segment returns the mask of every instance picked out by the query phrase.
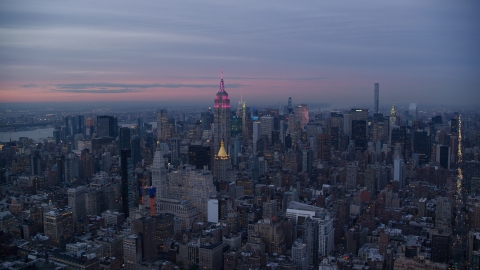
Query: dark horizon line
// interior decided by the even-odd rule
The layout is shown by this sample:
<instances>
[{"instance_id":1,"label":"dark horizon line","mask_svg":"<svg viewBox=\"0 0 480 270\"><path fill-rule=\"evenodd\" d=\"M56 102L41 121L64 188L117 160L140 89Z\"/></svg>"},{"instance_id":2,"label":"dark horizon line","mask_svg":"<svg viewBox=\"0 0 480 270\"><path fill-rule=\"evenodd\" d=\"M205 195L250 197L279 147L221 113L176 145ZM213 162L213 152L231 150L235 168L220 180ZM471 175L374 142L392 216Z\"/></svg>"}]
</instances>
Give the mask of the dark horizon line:
<instances>
[{"instance_id":1,"label":"dark horizon line","mask_svg":"<svg viewBox=\"0 0 480 270\"><path fill-rule=\"evenodd\" d=\"M64 109L68 107L68 109L85 109L98 108L101 104L111 106L116 109L121 107L130 108L142 106L144 109L155 108L207 108L212 106L207 103L203 104L199 104L199 102L161 101L162 102L154 101L90 101L86 102L76 101L70 101L64 102L60 101L42 102L0 102L0 106L2 110L14 108L5 108L5 106L20 107L37 107L32 109L37 109L41 106L47 109L46 107L55 107L53 109ZM468 105L461 105L432 103L412 102L395 102L395 106L398 110L399 107L406 107L411 103L416 103L420 105L418 109L441 107L464 109L475 109L479 107L474 104ZM297 104L305 104L312 108L336 108L340 109L347 108L362 108L373 109L373 104L366 103L345 105L337 105L325 102L319 102L307 103L301 102ZM247 102L247 106L252 107L274 107L282 105L283 103L279 102L261 102L264 104L258 104L258 105ZM379 108L386 108L390 109L392 103L383 105ZM73 104L76 108L71 108ZM235 109L235 105L230 107ZM283 104L287 106L287 102Z\"/></svg>"}]
</instances>

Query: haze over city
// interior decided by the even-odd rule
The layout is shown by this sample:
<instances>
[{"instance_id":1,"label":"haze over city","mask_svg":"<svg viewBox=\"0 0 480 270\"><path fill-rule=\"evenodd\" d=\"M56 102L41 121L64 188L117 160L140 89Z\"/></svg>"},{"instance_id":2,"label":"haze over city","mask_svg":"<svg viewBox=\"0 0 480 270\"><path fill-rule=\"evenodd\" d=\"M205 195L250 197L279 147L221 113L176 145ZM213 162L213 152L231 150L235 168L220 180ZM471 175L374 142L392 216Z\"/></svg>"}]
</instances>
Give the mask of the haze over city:
<instances>
[{"instance_id":1,"label":"haze over city","mask_svg":"<svg viewBox=\"0 0 480 270\"><path fill-rule=\"evenodd\" d=\"M381 1L217 1L26 1L0 1L0 269L167 270L291 270L416 269L421 270L480 269L480 26L480 1L423 1L403 0Z\"/></svg>"},{"instance_id":2,"label":"haze over city","mask_svg":"<svg viewBox=\"0 0 480 270\"><path fill-rule=\"evenodd\" d=\"M300 4L288 1L263 2L251 1L232 2L216 1L169 3L160 2L134 3L111 1L83 1L74 3L61 1L11 1L0 4L0 88L2 107L11 103L60 102L152 102L160 106L185 105L211 106L212 96L217 90L222 65L225 73L225 86L234 104L242 98L250 104L284 104L289 95L298 103L318 104L324 107L347 106L371 106L373 82L381 83L381 107L388 108L393 100L398 104L416 102L426 105L451 105L474 106L478 104L480 79L480 57L478 51L480 44L480 22L477 12L480 8L479 1L454 2L450 1L382 1L326 3L315 1L307 1Z\"/></svg>"}]
</instances>

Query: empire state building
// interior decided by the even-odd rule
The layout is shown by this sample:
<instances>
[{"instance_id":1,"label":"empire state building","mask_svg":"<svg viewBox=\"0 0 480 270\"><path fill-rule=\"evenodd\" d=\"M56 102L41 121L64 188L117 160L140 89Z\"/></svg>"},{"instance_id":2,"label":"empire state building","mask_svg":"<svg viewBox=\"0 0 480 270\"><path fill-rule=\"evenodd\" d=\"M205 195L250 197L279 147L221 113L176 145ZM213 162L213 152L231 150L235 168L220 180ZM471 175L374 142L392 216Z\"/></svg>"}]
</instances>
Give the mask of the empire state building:
<instances>
[{"instance_id":1,"label":"empire state building","mask_svg":"<svg viewBox=\"0 0 480 270\"><path fill-rule=\"evenodd\" d=\"M223 71L221 75L220 88L218 92L214 101L214 120L213 127L214 131L213 138L214 139L213 143L214 153L218 153L222 141L224 142L225 148L228 152L228 147L230 143L231 123L231 119L230 102L228 95L224 88Z\"/></svg>"}]
</instances>

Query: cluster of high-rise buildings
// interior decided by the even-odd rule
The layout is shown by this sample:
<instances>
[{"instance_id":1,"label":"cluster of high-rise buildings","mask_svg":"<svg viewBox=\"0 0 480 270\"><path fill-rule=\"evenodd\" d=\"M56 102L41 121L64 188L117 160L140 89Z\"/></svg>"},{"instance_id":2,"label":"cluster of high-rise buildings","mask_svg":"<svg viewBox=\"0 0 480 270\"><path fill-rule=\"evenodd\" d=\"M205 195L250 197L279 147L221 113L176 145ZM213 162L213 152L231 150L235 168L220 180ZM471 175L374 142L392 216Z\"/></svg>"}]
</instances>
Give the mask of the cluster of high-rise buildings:
<instances>
[{"instance_id":1,"label":"cluster of high-rise buildings","mask_svg":"<svg viewBox=\"0 0 480 270\"><path fill-rule=\"evenodd\" d=\"M3 143L0 153L0 246L0 265L9 269L47 268L68 269L248 269L480 269L480 113L442 111L424 112L412 102L406 111L400 111L392 104L389 111L382 113L379 100L380 86L375 82L373 111L367 108L353 108L328 112L310 108L307 103L294 105L290 97L285 106L256 108L242 101L235 107L230 101L222 76L219 89L210 109L188 114L160 108L153 115L138 118L129 126L122 124L115 115L65 115L63 123L55 128L52 138L37 142L27 138Z\"/></svg>"}]
</instances>

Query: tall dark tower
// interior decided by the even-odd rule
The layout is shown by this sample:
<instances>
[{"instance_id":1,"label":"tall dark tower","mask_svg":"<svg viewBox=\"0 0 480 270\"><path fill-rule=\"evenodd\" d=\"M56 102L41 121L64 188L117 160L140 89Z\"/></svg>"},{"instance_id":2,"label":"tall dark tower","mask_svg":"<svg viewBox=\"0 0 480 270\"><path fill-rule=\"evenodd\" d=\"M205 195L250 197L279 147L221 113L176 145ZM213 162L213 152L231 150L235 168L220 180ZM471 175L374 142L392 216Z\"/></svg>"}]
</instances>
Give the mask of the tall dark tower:
<instances>
[{"instance_id":1,"label":"tall dark tower","mask_svg":"<svg viewBox=\"0 0 480 270\"><path fill-rule=\"evenodd\" d=\"M113 116L101 115L97 117L97 135L99 138L104 137L111 137L116 138L118 134L118 122L117 118Z\"/></svg>"},{"instance_id":2,"label":"tall dark tower","mask_svg":"<svg viewBox=\"0 0 480 270\"><path fill-rule=\"evenodd\" d=\"M156 232L155 219L148 217L143 217L133 221L132 224L132 232L137 235L142 239L142 255L143 259L148 261L152 261L156 260Z\"/></svg>"},{"instance_id":3,"label":"tall dark tower","mask_svg":"<svg viewBox=\"0 0 480 270\"><path fill-rule=\"evenodd\" d=\"M74 135L73 131L75 118L71 116L66 116L64 119L65 132L66 136L70 135Z\"/></svg>"},{"instance_id":4,"label":"tall dark tower","mask_svg":"<svg viewBox=\"0 0 480 270\"><path fill-rule=\"evenodd\" d=\"M141 145L141 139L137 136L135 136L131 139L130 143L131 143L130 147L131 151L131 156L134 169L138 165L136 164L142 160L142 156L141 154L142 150Z\"/></svg>"},{"instance_id":5,"label":"tall dark tower","mask_svg":"<svg viewBox=\"0 0 480 270\"><path fill-rule=\"evenodd\" d=\"M34 150L32 154L30 160L31 175L39 175L43 174L42 167L42 159L40 155L40 150ZM58 167L58 163L57 161L57 165Z\"/></svg>"},{"instance_id":6,"label":"tall dark tower","mask_svg":"<svg viewBox=\"0 0 480 270\"><path fill-rule=\"evenodd\" d=\"M57 182L59 183L63 183L65 179L65 167L64 163L65 159L63 155L60 155L56 157L57 171Z\"/></svg>"},{"instance_id":7,"label":"tall dark tower","mask_svg":"<svg viewBox=\"0 0 480 270\"><path fill-rule=\"evenodd\" d=\"M129 210L133 204L133 199L130 193L134 192L133 191L131 185L133 181L133 163L131 157L131 149L121 150L121 166L122 188L122 210L126 219L129 215Z\"/></svg>"},{"instance_id":8,"label":"tall dark tower","mask_svg":"<svg viewBox=\"0 0 480 270\"><path fill-rule=\"evenodd\" d=\"M377 113L379 113L379 83L375 83L374 86L374 114Z\"/></svg>"},{"instance_id":9,"label":"tall dark tower","mask_svg":"<svg viewBox=\"0 0 480 270\"><path fill-rule=\"evenodd\" d=\"M225 149L229 150L231 127L230 121L231 116L230 107L230 102L228 94L225 90L224 86L223 73L223 69L221 75L220 88L218 92L214 101L214 142L213 140L214 153L218 153L222 140L225 144Z\"/></svg>"},{"instance_id":10,"label":"tall dark tower","mask_svg":"<svg viewBox=\"0 0 480 270\"><path fill-rule=\"evenodd\" d=\"M364 120L353 120L352 123L352 138L355 142L355 149L358 150L365 151L367 148L366 126L366 121Z\"/></svg>"},{"instance_id":11,"label":"tall dark tower","mask_svg":"<svg viewBox=\"0 0 480 270\"><path fill-rule=\"evenodd\" d=\"M126 127L122 127L120 128L119 137L119 144L120 150L123 150L130 149L130 128Z\"/></svg>"},{"instance_id":12,"label":"tall dark tower","mask_svg":"<svg viewBox=\"0 0 480 270\"><path fill-rule=\"evenodd\" d=\"M418 153L419 155L419 163L420 165L427 164L429 160L430 152L431 150L430 139L427 132L425 131L418 131L414 132L414 145L413 149L414 153Z\"/></svg>"},{"instance_id":13,"label":"tall dark tower","mask_svg":"<svg viewBox=\"0 0 480 270\"><path fill-rule=\"evenodd\" d=\"M75 124L76 134L83 134L85 121L84 115L76 115L75 118Z\"/></svg>"}]
</instances>

